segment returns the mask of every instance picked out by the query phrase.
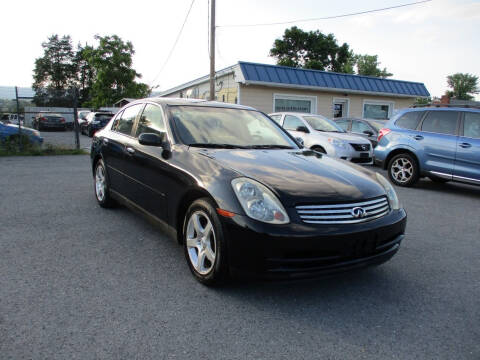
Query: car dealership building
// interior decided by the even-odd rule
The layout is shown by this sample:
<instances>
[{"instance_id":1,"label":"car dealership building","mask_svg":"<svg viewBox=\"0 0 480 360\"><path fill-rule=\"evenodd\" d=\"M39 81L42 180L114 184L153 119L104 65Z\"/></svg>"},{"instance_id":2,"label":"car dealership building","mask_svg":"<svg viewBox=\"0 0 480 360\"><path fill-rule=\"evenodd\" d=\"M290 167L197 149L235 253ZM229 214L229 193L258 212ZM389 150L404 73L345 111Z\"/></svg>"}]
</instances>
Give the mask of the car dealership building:
<instances>
[{"instance_id":1,"label":"car dealership building","mask_svg":"<svg viewBox=\"0 0 480 360\"><path fill-rule=\"evenodd\" d=\"M251 106L267 113L283 111L303 112L320 114L330 118L335 117L357 117L381 119L387 119L391 117L395 110L411 106L416 98L431 96L423 83L404 81L322 71L246 62L239 62L234 65L216 72L215 85L216 99L223 102L234 103ZM209 77L208 75L170 89L161 93L163 97L197 98L208 99L209 95Z\"/></svg>"}]
</instances>

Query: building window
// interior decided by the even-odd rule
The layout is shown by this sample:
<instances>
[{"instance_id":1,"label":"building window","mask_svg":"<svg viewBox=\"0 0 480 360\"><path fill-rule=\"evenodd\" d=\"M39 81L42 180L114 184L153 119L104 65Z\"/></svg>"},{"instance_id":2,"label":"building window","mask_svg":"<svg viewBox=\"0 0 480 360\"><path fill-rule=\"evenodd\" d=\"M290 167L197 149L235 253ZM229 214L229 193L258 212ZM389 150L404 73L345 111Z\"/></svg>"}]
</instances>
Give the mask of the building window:
<instances>
[{"instance_id":1,"label":"building window","mask_svg":"<svg viewBox=\"0 0 480 360\"><path fill-rule=\"evenodd\" d=\"M316 109L316 97L307 97L291 95L274 95L274 112L288 112L311 113L315 113Z\"/></svg>"},{"instance_id":2,"label":"building window","mask_svg":"<svg viewBox=\"0 0 480 360\"><path fill-rule=\"evenodd\" d=\"M222 98L222 102L225 102L225 96L223 93Z\"/></svg>"},{"instance_id":3,"label":"building window","mask_svg":"<svg viewBox=\"0 0 480 360\"><path fill-rule=\"evenodd\" d=\"M389 119L392 113L393 109L393 103L385 102L375 102L365 101L363 105L363 118L385 120Z\"/></svg>"}]
</instances>

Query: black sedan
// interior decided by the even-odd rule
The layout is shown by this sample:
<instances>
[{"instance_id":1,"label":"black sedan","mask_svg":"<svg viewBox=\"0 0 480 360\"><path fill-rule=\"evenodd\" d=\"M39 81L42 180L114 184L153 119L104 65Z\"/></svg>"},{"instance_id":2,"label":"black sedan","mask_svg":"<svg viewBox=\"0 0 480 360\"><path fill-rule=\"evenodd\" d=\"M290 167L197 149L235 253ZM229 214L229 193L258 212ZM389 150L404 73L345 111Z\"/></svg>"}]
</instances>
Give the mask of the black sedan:
<instances>
[{"instance_id":1,"label":"black sedan","mask_svg":"<svg viewBox=\"0 0 480 360\"><path fill-rule=\"evenodd\" d=\"M384 127L387 121L383 120L378 120L358 118L334 118L333 121L343 129L348 132L357 135L364 137L370 141L375 148L378 143L377 139L380 129Z\"/></svg>"},{"instance_id":2,"label":"black sedan","mask_svg":"<svg viewBox=\"0 0 480 360\"><path fill-rule=\"evenodd\" d=\"M312 276L386 262L397 252L405 232L406 216L390 183L382 176L356 165L310 150L303 149L288 133L266 115L250 107L199 100L152 98L133 102L121 109L105 128L97 132L93 138L91 156L96 198L101 207L122 203L142 213L183 244L186 260L195 278L206 285L220 284L233 274L280 278Z\"/></svg>"}]
</instances>

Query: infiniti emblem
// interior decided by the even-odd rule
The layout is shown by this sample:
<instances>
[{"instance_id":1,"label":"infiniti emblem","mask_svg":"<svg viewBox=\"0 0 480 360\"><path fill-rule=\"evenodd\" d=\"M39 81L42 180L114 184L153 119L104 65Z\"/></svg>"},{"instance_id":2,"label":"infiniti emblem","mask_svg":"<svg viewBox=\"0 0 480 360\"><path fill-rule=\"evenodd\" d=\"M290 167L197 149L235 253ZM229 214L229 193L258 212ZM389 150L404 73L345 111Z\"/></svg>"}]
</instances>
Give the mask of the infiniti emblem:
<instances>
[{"instance_id":1,"label":"infiniti emblem","mask_svg":"<svg viewBox=\"0 0 480 360\"><path fill-rule=\"evenodd\" d=\"M366 211L361 207L354 207L351 211L351 215L355 218L362 218L366 216Z\"/></svg>"},{"instance_id":2,"label":"infiniti emblem","mask_svg":"<svg viewBox=\"0 0 480 360\"><path fill-rule=\"evenodd\" d=\"M366 150L367 148L367 146L366 145L362 145L362 150Z\"/></svg>"}]
</instances>

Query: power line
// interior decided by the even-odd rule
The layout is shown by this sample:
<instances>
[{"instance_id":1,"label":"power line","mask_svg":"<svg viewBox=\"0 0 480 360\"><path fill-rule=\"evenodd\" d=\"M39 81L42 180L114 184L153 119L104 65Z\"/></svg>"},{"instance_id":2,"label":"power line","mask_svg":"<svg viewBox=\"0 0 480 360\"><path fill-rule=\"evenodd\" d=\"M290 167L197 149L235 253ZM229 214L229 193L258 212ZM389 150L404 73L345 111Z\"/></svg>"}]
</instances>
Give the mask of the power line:
<instances>
[{"instance_id":1,"label":"power line","mask_svg":"<svg viewBox=\"0 0 480 360\"><path fill-rule=\"evenodd\" d=\"M160 70L151 83L151 85L153 85L161 74L166 66L171 57L180 37L192 8L195 1L196 0L192 0L192 1L186 15L183 23L178 34L174 43L165 61Z\"/></svg>"},{"instance_id":2,"label":"power line","mask_svg":"<svg viewBox=\"0 0 480 360\"><path fill-rule=\"evenodd\" d=\"M370 13L383 11L410 6L426 3L433 0L424 0L416 2L403 4L398 5L389 7L370 10L352 13L331 16L315 18L301 19L282 22L269 23L251 24L242 24L220 25L216 27L228 28L226 27L249 27L264 26L281 25L294 23L301 22L305 22L321 20L326 20L346 17L365 14Z\"/></svg>"}]
</instances>

